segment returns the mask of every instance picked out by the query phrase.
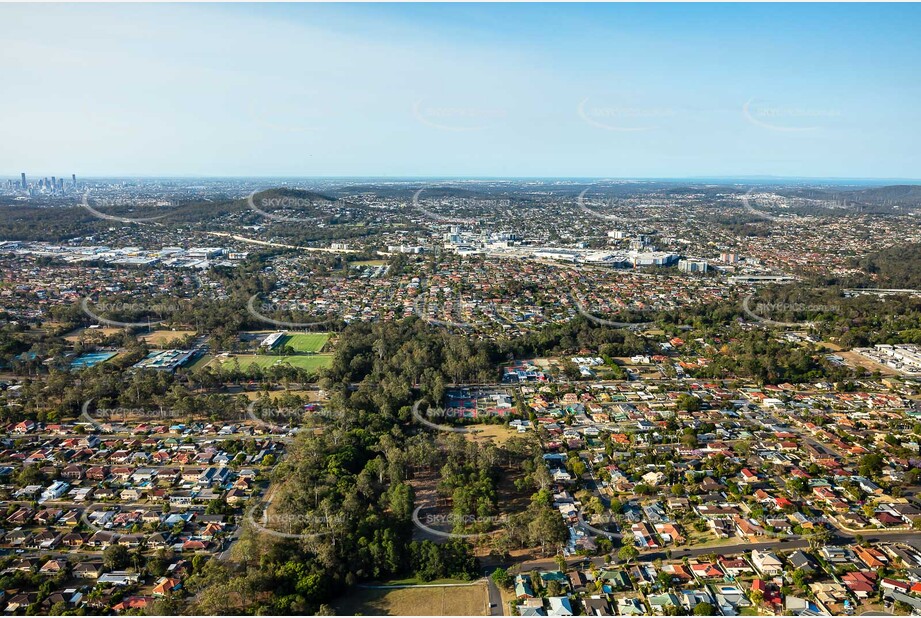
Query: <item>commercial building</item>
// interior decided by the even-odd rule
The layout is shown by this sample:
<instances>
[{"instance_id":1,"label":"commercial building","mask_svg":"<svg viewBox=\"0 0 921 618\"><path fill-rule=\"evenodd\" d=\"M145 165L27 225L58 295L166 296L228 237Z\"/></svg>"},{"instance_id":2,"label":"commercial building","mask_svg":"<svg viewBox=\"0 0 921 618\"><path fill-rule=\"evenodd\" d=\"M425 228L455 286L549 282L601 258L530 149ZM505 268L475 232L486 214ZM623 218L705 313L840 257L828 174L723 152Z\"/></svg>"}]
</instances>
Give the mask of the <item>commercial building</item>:
<instances>
[{"instance_id":1,"label":"commercial building","mask_svg":"<svg viewBox=\"0 0 921 618\"><path fill-rule=\"evenodd\" d=\"M709 267L708 263L702 260L687 259L678 261L678 267L681 272L692 273L703 273L708 271Z\"/></svg>"},{"instance_id":2,"label":"commercial building","mask_svg":"<svg viewBox=\"0 0 921 618\"><path fill-rule=\"evenodd\" d=\"M278 332L276 333L272 333L261 342L260 346L268 349L269 350L276 348L285 337L287 332Z\"/></svg>"}]
</instances>

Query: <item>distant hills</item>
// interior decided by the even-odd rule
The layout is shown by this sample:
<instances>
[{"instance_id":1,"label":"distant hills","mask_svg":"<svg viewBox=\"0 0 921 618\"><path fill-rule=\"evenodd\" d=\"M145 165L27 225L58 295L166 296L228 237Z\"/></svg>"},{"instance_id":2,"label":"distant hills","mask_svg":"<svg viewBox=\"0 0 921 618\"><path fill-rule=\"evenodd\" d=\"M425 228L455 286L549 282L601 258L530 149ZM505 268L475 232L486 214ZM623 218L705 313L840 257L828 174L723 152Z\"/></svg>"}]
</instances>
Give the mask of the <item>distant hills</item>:
<instances>
[{"instance_id":1,"label":"distant hills","mask_svg":"<svg viewBox=\"0 0 921 618\"><path fill-rule=\"evenodd\" d=\"M885 205L894 205L917 206L921 205L921 185L893 185L889 186L871 188L854 191L856 198L862 201L879 203Z\"/></svg>"}]
</instances>

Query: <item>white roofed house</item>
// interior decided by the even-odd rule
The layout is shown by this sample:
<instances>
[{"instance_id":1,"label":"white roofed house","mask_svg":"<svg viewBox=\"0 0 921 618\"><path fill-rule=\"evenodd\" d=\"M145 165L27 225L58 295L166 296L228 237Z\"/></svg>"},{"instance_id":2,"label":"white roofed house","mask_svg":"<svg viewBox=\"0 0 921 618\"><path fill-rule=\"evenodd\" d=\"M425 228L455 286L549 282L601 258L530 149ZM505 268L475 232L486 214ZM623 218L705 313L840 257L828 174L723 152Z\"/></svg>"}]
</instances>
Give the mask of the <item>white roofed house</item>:
<instances>
[{"instance_id":1,"label":"white roofed house","mask_svg":"<svg viewBox=\"0 0 921 618\"><path fill-rule=\"evenodd\" d=\"M563 482L568 482L572 481L572 477L569 472L564 469L552 469L552 477L554 481Z\"/></svg>"},{"instance_id":2,"label":"white roofed house","mask_svg":"<svg viewBox=\"0 0 921 618\"><path fill-rule=\"evenodd\" d=\"M39 504L48 501L56 500L66 493L70 487L69 483L62 481L56 481L43 491L39 500Z\"/></svg>"},{"instance_id":3,"label":"white roofed house","mask_svg":"<svg viewBox=\"0 0 921 618\"><path fill-rule=\"evenodd\" d=\"M783 572L783 565L780 559L772 552L763 552L757 550L752 550L751 557L752 563L761 574L765 576L773 576Z\"/></svg>"},{"instance_id":4,"label":"white roofed house","mask_svg":"<svg viewBox=\"0 0 921 618\"><path fill-rule=\"evenodd\" d=\"M568 597L548 597L549 607L548 616L573 616L574 614L571 604Z\"/></svg>"},{"instance_id":5,"label":"white roofed house","mask_svg":"<svg viewBox=\"0 0 921 618\"><path fill-rule=\"evenodd\" d=\"M140 573L122 571L114 571L101 575L97 580L99 584L106 584L118 586L125 586L138 583L140 579Z\"/></svg>"}]
</instances>

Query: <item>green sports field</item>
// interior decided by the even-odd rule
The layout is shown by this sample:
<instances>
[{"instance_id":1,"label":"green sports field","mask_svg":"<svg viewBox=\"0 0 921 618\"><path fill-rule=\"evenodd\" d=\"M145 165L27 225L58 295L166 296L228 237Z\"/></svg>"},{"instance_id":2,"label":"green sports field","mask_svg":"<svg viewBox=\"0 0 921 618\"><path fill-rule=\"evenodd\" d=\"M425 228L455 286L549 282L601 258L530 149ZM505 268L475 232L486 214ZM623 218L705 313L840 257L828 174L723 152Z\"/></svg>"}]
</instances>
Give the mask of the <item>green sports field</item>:
<instances>
[{"instance_id":1,"label":"green sports field","mask_svg":"<svg viewBox=\"0 0 921 618\"><path fill-rule=\"evenodd\" d=\"M332 359L332 354L323 354L301 355L283 357L268 355L240 354L227 357L216 357L210 361L210 366L215 368L232 367L236 362L243 371L253 363L262 368L285 364L310 371L329 366Z\"/></svg>"},{"instance_id":2,"label":"green sports field","mask_svg":"<svg viewBox=\"0 0 921 618\"><path fill-rule=\"evenodd\" d=\"M278 347L289 346L299 353L309 353L313 354L321 352L328 341L330 337L329 333L297 333L287 335L280 343Z\"/></svg>"}]
</instances>

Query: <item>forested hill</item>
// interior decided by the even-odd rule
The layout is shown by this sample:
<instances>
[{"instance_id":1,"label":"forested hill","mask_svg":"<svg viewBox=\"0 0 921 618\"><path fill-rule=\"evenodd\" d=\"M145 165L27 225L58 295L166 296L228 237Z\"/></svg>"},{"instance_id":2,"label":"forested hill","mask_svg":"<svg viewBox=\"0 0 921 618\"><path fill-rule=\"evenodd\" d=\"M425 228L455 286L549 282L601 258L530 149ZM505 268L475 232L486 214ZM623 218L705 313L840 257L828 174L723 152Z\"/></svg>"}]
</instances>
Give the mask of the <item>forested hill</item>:
<instances>
[{"instance_id":1,"label":"forested hill","mask_svg":"<svg viewBox=\"0 0 921 618\"><path fill-rule=\"evenodd\" d=\"M874 278L873 287L882 287L912 289L921 289L921 243L908 244L895 246L875 252L856 260L856 266Z\"/></svg>"},{"instance_id":2,"label":"forested hill","mask_svg":"<svg viewBox=\"0 0 921 618\"><path fill-rule=\"evenodd\" d=\"M854 195L856 199L867 202L875 202L883 204L892 205L913 206L917 207L921 206L921 185L893 185L889 186L871 188L855 191Z\"/></svg>"}]
</instances>

